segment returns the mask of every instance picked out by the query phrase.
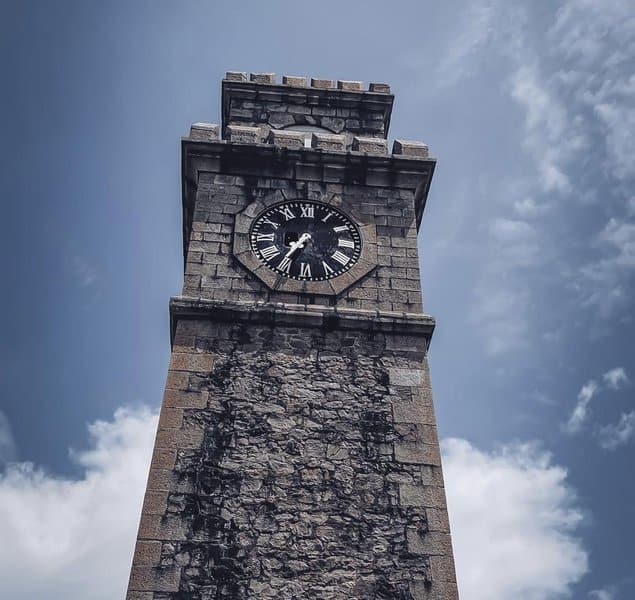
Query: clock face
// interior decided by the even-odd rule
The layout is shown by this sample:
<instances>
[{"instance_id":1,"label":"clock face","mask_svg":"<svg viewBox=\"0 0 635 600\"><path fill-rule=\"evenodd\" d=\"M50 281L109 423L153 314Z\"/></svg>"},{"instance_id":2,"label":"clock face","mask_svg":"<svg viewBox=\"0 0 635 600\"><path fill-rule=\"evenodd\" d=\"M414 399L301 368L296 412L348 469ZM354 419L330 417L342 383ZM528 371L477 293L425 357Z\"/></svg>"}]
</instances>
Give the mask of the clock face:
<instances>
[{"instance_id":1,"label":"clock face","mask_svg":"<svg viewBox=\"0 0 635 600\"><path fill-rule=\"evenodd\" d=\"M250 232L250 242L252 250L265 265L280 275L302 281L321 281L334 278L346 272L358 261L362 246L359 230L349 217L335 207L312 201L292 201L274 205L268 208L255 219Z\"/></svg>"}]
</instances>

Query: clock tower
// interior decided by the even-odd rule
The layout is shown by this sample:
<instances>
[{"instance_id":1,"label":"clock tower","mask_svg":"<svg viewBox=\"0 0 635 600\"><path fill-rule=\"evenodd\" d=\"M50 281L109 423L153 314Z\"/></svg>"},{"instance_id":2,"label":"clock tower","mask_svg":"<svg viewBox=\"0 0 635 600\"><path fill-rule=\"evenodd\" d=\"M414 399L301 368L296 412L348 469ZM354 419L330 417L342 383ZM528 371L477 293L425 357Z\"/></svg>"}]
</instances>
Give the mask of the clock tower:
<instances>
[{"instance_id":1,"label":"clock tower","mask_svg":"<svg viewBox=\"0 0 635 600\"><path fill-rule=\"evenodd\" d=\"M373 83L365 90L360 82L284 77L280 85L274 75L230 72L222 82L222 125L196 123L182 142L184 281L182 294L170 301L172 354L127 593L127 600L305 599L328 600L452 600L458 598L427 358L434 322L422 309L417 236L435 165L424 143L395 141L389 153L386 141L394 99L388 85Z\"/></svg>"}]
</instances>

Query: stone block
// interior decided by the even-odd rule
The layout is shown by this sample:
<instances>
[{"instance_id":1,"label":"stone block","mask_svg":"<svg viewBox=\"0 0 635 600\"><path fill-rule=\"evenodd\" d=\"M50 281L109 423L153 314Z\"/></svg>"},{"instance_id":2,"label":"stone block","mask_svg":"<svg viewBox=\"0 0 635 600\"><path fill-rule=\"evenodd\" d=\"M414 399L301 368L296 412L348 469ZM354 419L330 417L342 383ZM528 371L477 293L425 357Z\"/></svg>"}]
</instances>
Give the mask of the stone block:
<instances>
[{"instance_id":1,"label":"stone block","mask_svg":"<svg viewBox=\"0 0 635 600\"><path fill-rule=\"evenodd\" d=\"M168 490L152 490L148 489L146 493L143 505L143 514L162 515L166 512L167 504Z\"/></svg>"},{"instance_id":2,"label":"stone block","mask_svg":"<svg viewBox=\"0 0 635 600\"><path fill-rule=\"evenodd\" d=\"M395 140L393 145L392 154L405 155L418 158L429 158L429 153L428 146L421 142L399 140Z\"/></svg>"},{"instance_id":3,"label":"stone block","mask_svg":"<svg viewBox=\"0 0 635 600\"><path fill-rule=\"evenodd\" d=\"M199 122L191 125L189 137L191 140L202 141L217 141L219 138L219 125Z\"/></svg>"},{"instance_id":4,"label":"stone block","mask_svg":"<svg viewBox=\"0 0 635 600\"><path fill-rule=\"evenodd\" d=\"M437 444L428 444L409 442L397 442L394 444L395 460L401 463L440 466L441 462L439 450Z\"/></svg>"},{"instance_id":5,"label":"stone block","mask_svg":"<svg viewBox=\"0 0 635 600\"><path fill-rule=\"evenodd\" d=\"M311 139L311 147L318 149L329 151L346 151L346 139L345 135L337 134L313 133Z\"/></svg>"},{"instance_id":6,"label":"stone block","mask_svg":"<svg viewBox=\"0 0 635 600\"><path fill-rule=\"evenodd\" d=\"M311 87L322 89L333 89L335 86L335 81L327 79L311 78Z\"/></svg>"},{"instance_id":7,"label":"stone block","mask_svg":"<svg viewBox=\"0 0 635 600\"><path fill-rule=\"evenodd\" d=\"M399 500L401 506L414 506L446 509L445 494L443 488L435 486L423 486L408 484L399 484Z\"/></svg>"},{"instance_id":8,"label":"stone block","mask_svg":"<svg viewBox=\"0 0 635 600\"><path fill-rule=\"evenodd\" d=\"M352 150L372 154L387 154L387 140L383 138L372 138L355 136L353 139Z\"/></svg>"},{"instance_id":9,"label":"stone block","mask_svg":"<svg viewBox=\"0 0 635 600\"><path fill-rule=\"evenodd\" d=\"M211 371L214 364L214 355L207 353L173 353L170 365L170 370L175 371L185 371L203 373Z\"/></svg>"},{"instance_id":10,"label":"stone block","mask_svg":"<svg viewBox=\"0 0 635 600\"><path fill-rule=\"evenodd\" d=\"M276 84L276 77L275 73L250 73L250 80L255 83L266 84Z\"/></svg>"},{"instance_id":11,"label":"stone block","mask_svg":"<svg viewBox=\"0 0 635 600\"><path fill-rule=\"evenodd\" d=\"M271 130L270 132L268 141L274 145L290 149L297 149L304 148L306 136L305 132L284 130Z\"/></svg>"},{"instance_id":12,"label":"stone block","mask_svg":"<svg viewBox=\"0 0 635 600\"><path fill-rule=\"evenodd\" d=\"M132 568L129 586L129 590L140 591L169 592L174 592L178 591L180 576L180 569L163 567L159 568L145 567L135 567Z\"/></svg>"},{"instance_id":13,"label":"stone block","mask_svg":"<svg viewBox=\"0 0 635 600\"><path fill-rule=\"evenodd\" d=\"M448 533L450 532L450 525L447 511L434 508L427 508L426 513L429 531L438 531Z\"/></svg>"},{"instance_id":14,"label":"stone block","mask_svg":"<svg viewBox=\"0 0 635 600\"><path fill-rule=\"evenodd\" d=\"M408 527L406 530L406 540L408 551L414 554L425 555L452 555L452 550L451 541L449 533L439 532L432 532L430 531L421 533L414 527Z\"/></svg>"},{"instance_id":15,"label":"stone block","mask_svg":"<svg viewBox=\"0 0 635 600\"><path fill-rule=\"evenodd\" d=\"M432 572L433 581L456 582L456 576L454 562L451 554L444 556L431 556L430 561Z\"/></svg>"},{"instance_id":16,"label":"stone block","mask_svg":"<svg viewBox=\"0 0 635 600\"><path fill-rule=\"evenodd\" d=\"M162 545L160 541L149 541L139 540L137 543L135 548L133 561L136 566L150 566L157 565L159 562L161 554L161 547Z\"/></svg>"},{"instance_id":17,"label":"stone block","mask_svg":"<svg viewBox=\"0 0 635 600\"><path fill-rule=\"evenodd\" d=\"M341 90L352 91L362 91L362 82L358 81L338 80L337 83L337 88Z\"/></svg>"},{"instance_id":18,"label":"stone block","mask_svg":"<svg viewBox=\"0 0 635 600\"><path fill-rule=\"evenodd\" d=\"M247 126L229 125L226 128L226 137L230 142L237 143L247 143L245 144L260 143L262 140L262 135L260 127Z\"/></svg>"},{"instance_id":19,"label":"stone block","mask_svg":"<svg viewBox=\"0 0 635 600\"><path fill-rule=\"evenodd\" d=\"M176 448L157 448L154 449L152 460L152 467L158 469L172 469L174 466L176 458ZM166 406L162 409L165 410Z\"/></svg>"},{"instance_id":20,"label":"stone block","mask_svg":"<svg viewBox=\"0 0 635 600\"><path fill-rule=\"evenodd\" d=\"M248 77L246 72L227 71L225 76L225 80L230 81L248 81Z\"/></svg>"},{"instance_id":21,"label":"stone block","mask_svg":"<svg viewBox=\"0 0 635 600\"><path fill-rule=\"evenodd\" d=\"M431 403L420 399L404 400L400 399L393 402L393 418L395 423L414 423L430 425L435 425L435 417L433 408Z\"/></svg>"},{"instance_id":22,"label":"stone block","mask_svg":"<svg viewBox=\"0 0 635 600\"><path fill-rule=\"evenodd\" d=\"M390 86L388 84L382 83L376 83L374 82L369 84L369 90L370 92L390 94L391 90Z\"/></svg>"},{"instance_id":23,"label":"stone block","mask_svg":"<svg viewBox=\"0 0 635 600\"><path fill-rule=\"evenodd\" d=\"M307 78L300 76L288 76L284 75L283 78L283 84L295 87L307 87Z\"/></svg>"},{"instance_id":24,"label":"stone block","mask_svg":"<svg viewBox=\"0 0 635 600\"><path fill-rule=\"evenodd\" d=\"M425 379L425 372L421 369L389 368L389 383L392 385L416 387L422 385Z\"/></svg>"},{"instance_id":25,"label":"stone block","mask_svg":"<svg viewBox=\"0 0 635 600\"><path fill-rule=\"evenodd\" d=\"M159 422L159 428L178 428L181 426L183 418L183 409L179 408L163 407L160 413Z\"/></svg>"}]
</instances>

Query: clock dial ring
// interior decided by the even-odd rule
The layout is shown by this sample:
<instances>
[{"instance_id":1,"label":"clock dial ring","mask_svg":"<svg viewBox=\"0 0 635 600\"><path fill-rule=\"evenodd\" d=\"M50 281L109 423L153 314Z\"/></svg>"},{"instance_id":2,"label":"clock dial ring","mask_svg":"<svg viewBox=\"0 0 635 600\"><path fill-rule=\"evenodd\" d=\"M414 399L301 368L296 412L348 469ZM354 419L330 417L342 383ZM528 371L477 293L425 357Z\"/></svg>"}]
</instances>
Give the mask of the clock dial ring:
<instances>
[{"instance_id":1,"label":"clock dial ring","mask_svg":"<svg viewBox=\"0 0 635 600\"><path fill-rule=\"evenodd\" d=\"M277 203L268 207L255 218L250 229L249 238L251 249L260 262L280 276L301 281L324 281L336 278L354 267L362 253L362 237L358 227L351 218L338 208L321 202L305 200L295 200Z\"/></svg>"}]
</instances>

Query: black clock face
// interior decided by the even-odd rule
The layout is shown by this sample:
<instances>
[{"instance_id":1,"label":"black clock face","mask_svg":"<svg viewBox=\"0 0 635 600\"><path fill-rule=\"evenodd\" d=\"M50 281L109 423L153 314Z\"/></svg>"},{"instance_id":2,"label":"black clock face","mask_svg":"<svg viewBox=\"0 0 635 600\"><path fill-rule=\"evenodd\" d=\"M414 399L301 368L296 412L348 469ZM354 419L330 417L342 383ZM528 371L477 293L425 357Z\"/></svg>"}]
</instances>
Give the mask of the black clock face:
<instances>
[{"instance_id":1,"label":"black clock face","mask_svg":"<svg viewBox=\"0 0 635 600\"><path fill-rule=\"evenodd\" d=\"M311 201L294 201L281 203L270 207L258 216L251 227L250 240L252 250L265 265L282 276L305 281L321 281L334 278L346 272L359 260L362 244L359 231L349 217L334 207Z\"/></svg>"}]
</instances>

